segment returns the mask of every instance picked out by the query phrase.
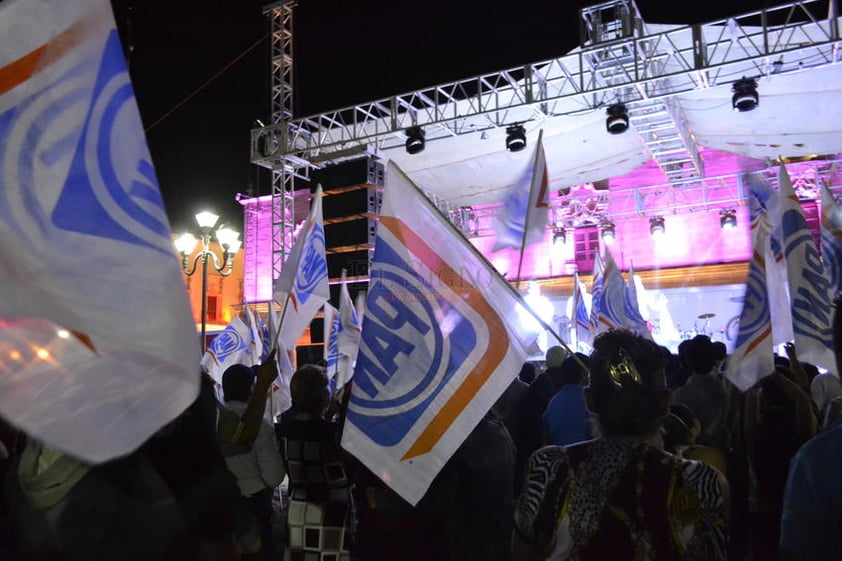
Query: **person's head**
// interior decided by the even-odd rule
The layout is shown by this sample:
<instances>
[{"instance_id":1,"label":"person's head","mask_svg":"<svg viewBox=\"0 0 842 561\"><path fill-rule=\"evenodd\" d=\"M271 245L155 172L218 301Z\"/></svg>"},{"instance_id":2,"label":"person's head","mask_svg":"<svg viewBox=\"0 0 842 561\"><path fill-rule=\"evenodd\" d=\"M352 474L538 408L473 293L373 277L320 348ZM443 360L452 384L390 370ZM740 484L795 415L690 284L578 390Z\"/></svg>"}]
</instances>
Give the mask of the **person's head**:
<instances>
[{"instance_id":1,"label":"person's head","mask_svg":"<svg viewBox=\"0 0 842 561\"><path fill-rule=\"evenodd\" d=\"M324 413L330 399L329 382L325 371L322 367L312 364L302 366L293 374L290 384L290 389L292 404L297 412L320 416Z\"/></svg>"},{"instance_id":2,"label":"person's head","mask_svg":"<svg viewBox=\"0 0 842 561\"><path fill-rule=\"evenodd\" d=\"M226 369L222 376L222 382L224 401L248 401L252 394L254 383L256 379L256 373L252 368L243 364L234 364Z\"/></svg>"},{"instance_id":3,"label":"person's head","mask_svg":"<svg viewBox=\"0 0 842 561\"><path fill-rule=\"evenodd\" d=\"M536 368L534 364L530 362L525 362L522 366L518 376L520 380L527 384L531 384L534 380L536 376Z\"/></svg>"},{"instance_id":4,"label":"person's head","mask_svg":"<svg viewBox=\"0 0 842 561\"><path fill-rule=\"evenodd\" d=\"M711 340L707 335L697 335L687 342L685 358L687 365L693 373L700 374L706 374L712 371L717 361L716 357L716 353Z\"/></svg>"},{"instance_id":5,"label":"person's head","mask_svg":"<svg viewBox=\"0 0 842 561\"><path fill-rule=\"evenodd\" d=\"M701 425L690 408L682 404L675 404L670 407L669 413L665 419L663 424L662 435L664 443L664 448L668 451L675 452L678 446L691 446L695 444L696 439L701 432Z\"/></svg>"},{"instance_id":6,"label":"person's head","mask_svg":"<svg viewBox=\"0 0 842 561\"><path fill-rule=\"evenodd\" d=\"M588 356L581 353L575 353L575 355L569 355L562 363L560 368L561 372L561 384L583 384L587 382L588 369L590 360Z\"/></svg>"},{"instance_id":7,"label":"person's head","mask_svg":"<svg viewBox=\"0 0 842 561\"><path fill-rule=\"evenodd\" d=\"M564 348L560 346L553 346L548 349L546 353L546 364L547 368L556 368L561 366L568 354Z\"/></svg>"},{"instance_id":8,"label":"person's head","mask_svg":"<svg viewBox=\"0 0 842 561\"><path fill-rule=\"evenodd\" d=\"M602 435L624 435L646 437L657 434L668 411L671 395L666 386L664 369L665 361L661 350L654 342L625 330L611 330L600 335L594 340L590 363L589 385L585 388L584 395L588 408L595 416Z\"/></svg>"},{"instance_id":9,"label":"person's head","mask_svg":"<svg viewBox=\"0 0 842 561\"><path fill-rule=\"evenodd\" d=\"M718 341L714 341L711 345L715 361L720 364L726 359L727 355L727 348L724 342Z\"/></svg>"}]
</instances>

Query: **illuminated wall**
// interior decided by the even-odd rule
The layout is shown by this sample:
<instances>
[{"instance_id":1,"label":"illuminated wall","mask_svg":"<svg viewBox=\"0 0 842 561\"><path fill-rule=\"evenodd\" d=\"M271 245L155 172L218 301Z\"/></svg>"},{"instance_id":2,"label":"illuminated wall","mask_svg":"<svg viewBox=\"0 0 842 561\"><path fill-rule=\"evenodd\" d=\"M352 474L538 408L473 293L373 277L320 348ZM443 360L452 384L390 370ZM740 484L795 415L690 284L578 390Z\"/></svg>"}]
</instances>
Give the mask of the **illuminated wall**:
<instances>
[{"instance_id":1,"label":"illuminated wall","mask_svg":"<svg viewBox=\"0 0 842 561\"><path fill-rule=\"evenodd\" d=\"M222 330L236 314L235 307L243 303L244 251L239 251L235 257L232 271L229 276L224 277L215 270L210 260L208 266L208 282L207 293L209 301L207 327L208 332ZM194 318L197 324L197 331L200 331L202 300L202 266L200 261L193 276L188 276L182 272L189 297ZM209 246L218 256L222 255L221 247L213 240ZM189 256L188 263L192 266L193 260L201 244L197 244L198 248Z\"/></svg>"}]
</instances>

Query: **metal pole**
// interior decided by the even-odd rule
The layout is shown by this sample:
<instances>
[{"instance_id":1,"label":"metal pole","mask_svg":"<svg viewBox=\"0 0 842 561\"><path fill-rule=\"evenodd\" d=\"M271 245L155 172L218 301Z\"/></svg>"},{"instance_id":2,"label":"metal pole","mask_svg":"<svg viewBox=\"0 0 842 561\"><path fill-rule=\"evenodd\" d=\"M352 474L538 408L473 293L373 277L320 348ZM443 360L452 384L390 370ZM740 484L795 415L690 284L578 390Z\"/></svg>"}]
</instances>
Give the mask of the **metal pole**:
<instances>
[{"instance_id":1,"label":"metal pole","mask_svg":"<svg viewBox=\"0 0 842 561\"><path fill-rule=\"evenodd\" d=\"M203 248L202 259L202 292L201 321L201 338L202 350L203 356L207 349L206 333L207 315L207 298L208 276L208 251Z\"/></svg>"}]
</instances>

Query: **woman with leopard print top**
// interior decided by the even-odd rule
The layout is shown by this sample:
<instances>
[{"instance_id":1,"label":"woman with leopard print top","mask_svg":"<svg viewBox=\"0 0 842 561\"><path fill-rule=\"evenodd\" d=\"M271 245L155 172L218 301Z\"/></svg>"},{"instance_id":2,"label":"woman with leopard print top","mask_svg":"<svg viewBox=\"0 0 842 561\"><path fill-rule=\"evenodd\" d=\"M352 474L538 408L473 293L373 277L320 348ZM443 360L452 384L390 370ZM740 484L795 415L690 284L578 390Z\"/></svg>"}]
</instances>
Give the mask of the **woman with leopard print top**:
<instances>
[{"instance_id":1,"label":"woman with leopard print top","mask_svg":"<svg viewBox=\"0 0 842 561\"><path fill-rule=\"evenodd\" d=\"M713 561L725 559L727 546L728 485L723 475L708 465L669 454L663 450L659 431L670 407L671 396L664 379L664 357L660 348L650 341L626 331L605 332L594 343L588 387L583 390L587 406L597 419L600 438L566 447L550 446L539 449L530 457L523 489L514 514L513 559L527 560L698 560Z\"/></svg>"}]
</instances>

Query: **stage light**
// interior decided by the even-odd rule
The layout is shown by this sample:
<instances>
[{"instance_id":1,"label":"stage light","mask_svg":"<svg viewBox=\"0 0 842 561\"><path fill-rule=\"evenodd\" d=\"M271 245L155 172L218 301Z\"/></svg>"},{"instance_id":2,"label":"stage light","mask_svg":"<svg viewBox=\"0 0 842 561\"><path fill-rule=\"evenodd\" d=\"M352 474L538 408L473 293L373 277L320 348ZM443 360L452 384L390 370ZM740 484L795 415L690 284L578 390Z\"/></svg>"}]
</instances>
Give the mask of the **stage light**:
<instances>
[{"instance_id":1,"label":"stage light","mask_svg":"<svg viewBox=\"0 0 842 561\"><path fill-rule=\"evenodd\" d=\"M606 120L606 128L609 133L614 134L620 134L626 131L629 126L629 117L625 106L621 103L617 103L608 107L607 111L608 117Z\"/></svg>"},{"instance_id":2,"label":"stage light","mask_svg":"<svg viewBox=\"0 0 842 561\"><path fill-rule=\"evenodd\" d=\"M566 231L564 227L560 227L555 230L553 237L553 245L557 247L562 247L566 245Z\"/></svg>"},{"instance_id":3,"label":"stage light","mask_svg":"<svg viewBox=\"0 0 842 561\"><path fill-rule=\"evenodd\" d=\"M412 155L422 152L425 148L425 131L419 126L411 126L406 131L407 138L405 144L406 152Z\"/></svg>"},{"instance_id":4,"label":"stage light","mask_svg":"<svg viewBox=\"0 0 842 561\"><path fill-rule=\"evenodd\" d=\"M732 90L734 93L732 97L732 106L734 110L741 112L750 111L756 108L759 103L759 96L757 90L757 82L752 78L748 78L745 77L733 83Z\"/></svg>"},{"instance_id":5,"label":"stage light","mask_svg":"<svg viewBox=\"0 0 842 561\"><path fill-rule=\"evenodd\" d=\"M602 223L601 228L601 236L603 243L610 245L614 242L615 238L615 225L612 221L607 221Z\"/></svg>"},{"instance_id":6,"label":"stage light","mask_svg":"<svg viewBox=\"0 0 842 561\"><path fill-rule=\"evenodd\" d=\"M721 229L726 230L731 230L735 229L737 225L737 221L736 212L734 209L723 209L720 213L720 221Z\"/></svg>"},{"instance_id":7,"label":"stage light","mask_svg":"<svg viewBox=\"0 0 842 561\"><path fill-rule=\"evenodd\" d=\"M650 219L650 233L652 236L659 237L663 236L665 232L665 222L663 217L654 217Z\"/></svg>"},{"instance_id":8,"label":"stage light","mask_svg":"<svg viewBox=\"0 0 842 561\"><path fill-rule=\"evenodd\" d=\"M526 135L524 127L518 124L507 127L506 132L506 147L508 151L515 152L522 150L526 147Z\"/></svg>"}]
</instances>

